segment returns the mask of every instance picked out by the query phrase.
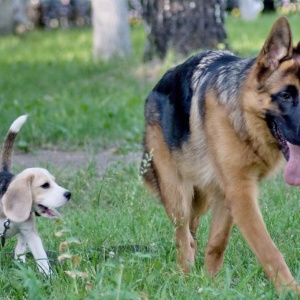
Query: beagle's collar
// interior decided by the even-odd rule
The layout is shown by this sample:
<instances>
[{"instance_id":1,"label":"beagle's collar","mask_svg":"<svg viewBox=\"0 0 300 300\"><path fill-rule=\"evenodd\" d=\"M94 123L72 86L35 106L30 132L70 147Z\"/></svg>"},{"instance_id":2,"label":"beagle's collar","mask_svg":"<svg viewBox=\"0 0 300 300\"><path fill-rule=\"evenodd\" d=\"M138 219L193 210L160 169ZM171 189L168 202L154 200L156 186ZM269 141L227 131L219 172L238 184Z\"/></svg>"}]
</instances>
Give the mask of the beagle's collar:
<instances>
[{"instance_id":1,"label":"beagle's collar","mask_svg":"<svg viewBox=\"0 0 300 300\"><path fill-rule=\"evenodd\" d=\"M10 227L10 221L11 223L10 219L6 219L4 222L4 229L3 233L0 234L1 242L1 246L4 247L5 245L5 235L7 231Z\"/></svg>"}]
</instances>

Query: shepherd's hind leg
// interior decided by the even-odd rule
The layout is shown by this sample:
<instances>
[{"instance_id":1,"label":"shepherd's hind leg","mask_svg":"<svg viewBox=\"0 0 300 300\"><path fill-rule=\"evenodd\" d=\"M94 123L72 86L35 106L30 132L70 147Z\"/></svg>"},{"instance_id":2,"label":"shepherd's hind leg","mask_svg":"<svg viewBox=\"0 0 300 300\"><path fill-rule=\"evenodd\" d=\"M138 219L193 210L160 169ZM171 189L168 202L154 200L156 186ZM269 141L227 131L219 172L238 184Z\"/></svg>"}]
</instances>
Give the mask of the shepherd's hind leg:
<instances>
[{"instance_id":1,"label":"shepherd's hind leg","mask_svg":"<svg viewBox=\"0 0 300 300\"><path fill-rule=\"evenodd\" d=\"M197 238L200 220L201 216L205 214L206 213L208 209L208 205L206 197L198 188L194 188L194 192L193 196L192 207L191 211L189 229L190 227L190 232L192 236L195 241L195 254L196 256L197 244Z\"/></svg>"},{"instance_id":2,"label":"shepherd's hind leg","mask_svg":"<svg viewBox=\"0 0 300 300\"><path fill-rule=\"evenodd\" d=\"M194 260L196 244L190 231L190 222L192 205L193 191L193 186L185 182L180 174L172 153L166 143L160 127L155 125L148 125L146 128L145 142L146 150L154 149L150 167L144 175L145 181L151 186L152 190L157 190L169 218L175 227L175 231L177 251L177 262L182 266L184 271L188 271L190 266L194 263Z\"/></svg>"},{"instance_id":3,"label":"shepherd's hind leg","mask_svg":"<svg viewBox=\"0 0 300 300\"><path fill-rule=\"evenodd\" d=\"M222 266L224 258L224 253L229 239L233 224L233 219L228 208L224 204L224 199L217 199L214 204L213 208L209 239L205 251L205 264L208 271L210 275L215 275L219 270Z\"/></svg>"},{"instance_id":4,"label":"shepherd's hind leg","mask_svg":"<svg viewBox=\"0 0 300 300\"><path fill-rule=\"evenodd\" d=\"M181 265L184 272L188 272L190 268L194 263L196 247L196 242L190 230L191 205L193 192L193 188L185 185L181 183L178 179L172 176L168 176L167 180L161 179L160 182L160 190L163 203L167 214L170 220L175 227L176 244L177 258L177 262Z\"/></svg>"}]
</instances>

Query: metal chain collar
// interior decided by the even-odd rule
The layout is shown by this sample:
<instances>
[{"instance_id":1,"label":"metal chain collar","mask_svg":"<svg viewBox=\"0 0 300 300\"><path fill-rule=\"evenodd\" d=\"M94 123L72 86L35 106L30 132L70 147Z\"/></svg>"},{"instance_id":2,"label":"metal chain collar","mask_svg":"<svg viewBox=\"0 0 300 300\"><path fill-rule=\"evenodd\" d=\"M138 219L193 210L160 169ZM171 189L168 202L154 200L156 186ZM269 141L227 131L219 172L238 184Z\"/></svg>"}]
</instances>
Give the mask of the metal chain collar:
<instances>
[{"instance_id":1,"label":"metal chain collar","mask_svg":"<svg viewBox=\"0 0 300 300\"><path fill-rule=\"evenodd\" d=\"M3 247L5 246L5 235L7 231L10 227L10 222L12 222L8 219L6 219L4 223L4 229L3 233L0 234L2 248Z\"/></svg>"}]
</instances>

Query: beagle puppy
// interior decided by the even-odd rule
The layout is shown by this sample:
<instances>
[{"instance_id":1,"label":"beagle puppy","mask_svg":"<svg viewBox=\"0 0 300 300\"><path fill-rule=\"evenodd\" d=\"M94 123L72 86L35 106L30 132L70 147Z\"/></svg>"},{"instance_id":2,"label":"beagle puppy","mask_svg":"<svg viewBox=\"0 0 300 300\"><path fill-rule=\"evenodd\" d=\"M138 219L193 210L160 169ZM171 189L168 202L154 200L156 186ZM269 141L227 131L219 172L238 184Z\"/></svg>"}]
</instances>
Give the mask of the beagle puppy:
<instances>
[{"instance_id":1,"label":"beagle puppy","mask_svg":"<svg viewBox=\"0 0 300 300\"><path fill-rule=\"evenodd\" d=\"M47 275L51 275L51 270L47 256L40 237L35 226L35 215L51 218L58 216L57 208L66 204L71 199L71 193L67 190L56 183L54 178L46 169L40 168L29 168L14 176L11 172L11 160L13 149L13 145L17 134L28 117L24 115L16 119L11 126L5 138L1 161L2 167L0 174L0 235L3 247L5 239L18 234L18 239L15 251L15 258L25 262L27 245L29 247L37 263L39 270Z\"/></svg>"}]
</instances>

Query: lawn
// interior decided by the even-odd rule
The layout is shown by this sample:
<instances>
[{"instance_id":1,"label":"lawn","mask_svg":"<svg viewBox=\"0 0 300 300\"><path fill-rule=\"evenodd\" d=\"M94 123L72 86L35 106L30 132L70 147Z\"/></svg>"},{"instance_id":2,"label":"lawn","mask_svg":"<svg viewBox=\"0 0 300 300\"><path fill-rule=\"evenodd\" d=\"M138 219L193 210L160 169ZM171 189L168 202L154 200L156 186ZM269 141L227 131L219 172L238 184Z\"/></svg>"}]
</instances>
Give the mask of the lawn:
<instances>
[{"instance_id":1,"label":"lawn","mask_svg":"<svg viewBox=\"0 0 300 300\"><path fill-rule=\"evenodd\" d=\"M94 64L92 58L92 33L90 29L57 31L39 31L20 37L2 37L0 41L0 66L0 96L2 124L7 126L1 126L1 137L8 125L15 116L26 113L30 115L30 125L22 131L22 139L30 146L49 147L53 146L66 149L90 146L106 147L118 142L139 143L143 123L142 114L143 100L150 87L141 75L143 68L141 64L142 48L145 34L142 27L134 29L132 36L135 47L134 56L131 60Z\"/></svg>"},{"instance_id":2,"label":"lawn","mask_svg":"<svg viewBox=\"0 0 300 300\"><path fill-rule=\"evenodd\" d=\"M236 228L234 228L226 254L223 268L217 278L210 280L203 272L203 250L207 240L210 215L205 216L201 222L198 240L199 247L196 266L188 276L183 276L176 265L174 231L160 204L144 190L136 163L129 164L125 161L112 164L102 178L98 176L93 158L80 168L71 173L45 162L45 164L56 177L61 185L69 188L73 194L72 201L63 210L65 218L52 222L39 218L37 224L45 246L52 260L54 273L52 278L46 278L36 270L35 262L30 257L25 265L17 264L10 256L15 244L15 239L10 239L0 253L0 299L163 299L277 299L275 290L267 280L259 264ZM21 37L0 37L0 99L2 123L0 133L2 138L13 119L21 114L28 113L30 117L18 137L17 145L30 151L41 147L68 150L91 150L98 152L105 148L115 146L120 152L139 151L143 130L143 111L144 99L163 72L175 62L171 55L162 65L141 63L145 34L141 26L134 26L132 30L134 56L131 60L92 64L92 36L91 29L33 32ZM261 207L269 232L283 254L294 276L300 281L300 248L298 243L300 235L300 202L299 189L287 186L280 175L262 183L260 197ZM254 23L246 23L237 18L229 17L226 22L231 49L242 56L255 55L259 50L276 16L267 14ZM290 19L295 41L300 40L299 16L293 15ZM66 259L58 263L57 256L69 253ZM292 295L283 295L280 299L291 299Z\"/></svg>"}]
</instances>

